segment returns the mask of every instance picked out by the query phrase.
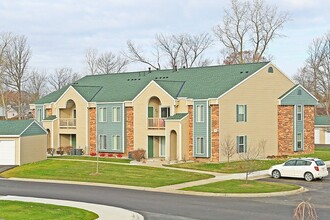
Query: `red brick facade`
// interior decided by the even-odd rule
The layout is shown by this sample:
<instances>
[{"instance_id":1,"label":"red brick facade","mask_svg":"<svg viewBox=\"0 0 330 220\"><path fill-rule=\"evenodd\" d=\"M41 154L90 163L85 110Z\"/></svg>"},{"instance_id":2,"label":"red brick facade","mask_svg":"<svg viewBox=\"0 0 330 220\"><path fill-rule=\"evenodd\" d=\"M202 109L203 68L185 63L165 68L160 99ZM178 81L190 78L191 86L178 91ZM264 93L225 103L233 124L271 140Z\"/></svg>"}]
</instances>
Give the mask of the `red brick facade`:
<instances>
[{"instance_id":1,"label":"red brick facade","mask_svg":"<svg viewBox=\"0 0 330 220\"><path fill-rule=\"evenodd\" d=\"M314 116L315 106L304 106L304 151L295 152L294 149L294 106L278 106L278 155L289 155L299 153L313 153L315 148L314 143Z\"/></svg>"},{"instance_id":2,"label":"red brick facade","mask_svg":"<svg viewBox=\"0 0 330 220\"><path fill-rule=\"evenodd\" d=\"M126 150L124 154L125 155L129 154L127 153L134 150L134 111L133 107L126 107Z\"/></svg>"},{"instance_id":3,"label":"red brick facade","mask_svg":"<svg viewBox=\"0 0 330 220\"><path fill-rule=\"evenodd\" d=\"M212 156L211 154L212 161L217 162L219 161L219 128L220 130L219 123L219 105L211 105L211 141L212 145L211 148Z\"/></svg>"},{"instance_id":4,"label":"red brick facade","mask_svg":"<svg viewBox=\"0 0 330 220\"><path fill-rule=\"evenodd\" d=\"M315 111L315 107L313 106L304 106L304 153L314 153L315 148L314 141L314 127Z\"/></svg>"},{"instance_id":5,"label":"red brick facade","mask_svg":"<svg viewBox=\"0 0 330 220\"><path fill-rule=\"evenodd\" d=\"M88 130L89 128L89 134L88 138L89 142L89 153L94 152L96 152L96 137L96 108L92 108L88 109L88 117L89 125Z\"/></svg>"}]
</instances>

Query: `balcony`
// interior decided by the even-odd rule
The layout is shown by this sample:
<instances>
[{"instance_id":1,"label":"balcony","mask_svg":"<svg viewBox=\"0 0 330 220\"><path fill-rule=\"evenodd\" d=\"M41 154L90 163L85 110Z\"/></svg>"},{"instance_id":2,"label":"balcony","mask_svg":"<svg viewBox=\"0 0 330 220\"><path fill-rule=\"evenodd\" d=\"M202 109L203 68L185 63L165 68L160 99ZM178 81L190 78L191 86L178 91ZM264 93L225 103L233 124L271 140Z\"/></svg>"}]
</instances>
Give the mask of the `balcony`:
<instances>
[{"instance_id":1,"label":"balcony","mask_svg":"<svg viewBox=\"0 0 330 220\"><path fill-rule=\"evenodd\" d=\"M63 129L75 129L76 127L76 119L74 118L61 118L59 121L59 127Z\"/></svg>"},{"instance_id":2,"label":"balcony","mask_svg":"<svg viewBox=\"0 0 330 220\"><path fill-rule=\"evenodd\" d=\"M148 118L148 128L151 129L165 129L165 120L162 118Z\"/></svg>"}]
</instances>

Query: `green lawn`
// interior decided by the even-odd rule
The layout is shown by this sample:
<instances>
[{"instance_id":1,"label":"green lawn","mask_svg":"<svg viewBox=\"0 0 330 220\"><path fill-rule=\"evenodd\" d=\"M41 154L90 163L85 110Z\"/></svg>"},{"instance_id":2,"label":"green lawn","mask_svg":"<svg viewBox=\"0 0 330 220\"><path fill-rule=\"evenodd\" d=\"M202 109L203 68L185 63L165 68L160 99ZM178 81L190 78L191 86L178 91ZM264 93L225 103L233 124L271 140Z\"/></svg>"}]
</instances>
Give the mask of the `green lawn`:
<instances>
[{"instance_id":1,"label":"green lawn","mask_svg":"<svg viewBox=\"0 0 330 220\"><path fill-rule=\"evenodd\" d=\"M246 166L244 162L240 161L235 161L237 162L221 163L213 163L197 162L179 163L181 164L165 165L168 166L180 168L189 169L201 170L221 173L240 173L245 172L245 170ZM253 161L254 165L254 167L258 170L263 170L268 169L272 166L276 164L282 163L285 161L283 160L256 160L258 161Z\"/></svg>"},{"instance_id":2,"label":"green lawn","mask_svg":"<svg viewBox=\"0 0 330 220\"><path fill-rule=\"evenodd\" d=\"M49 159L54 159L52 158L59 159L74 159L79 160L96 161L97 159L97 157L95 156L91 157L93 156L50 156ZM120 163L130 163L131 160L130 159L114 158L103 157L99 157L99 161L113 162Z\"/></svg>"},{"instance_id":3,"label":"green lawn","mask_svg":"<svg viewBox=\"0 0 330 220\"><path fill-rule=\"evenodd\" d=\"M287 184L268 182L257 181L253 180L249 180L247 185L245 180L226 180L228 181L224 181L212 183L204 185L197 186L185 188L184 188L180 190L191 191L203 192L216 193L263 193L278 192L295 190L300 188L299 186Z\"/></svg>"},{"instance_id":4,"label":"green lawn","mask_svg":"<svg viewBox=\"0 0 330 220\"><path fill-rule=\"evenodd\" d=\"M157 187L204 179L214 177L211 175L163 169L165 168L157 168L141 166L113 164L99 163L99 174L95 175L96 169L96 163L74 161L62 160L46 160L39 162L25 165L12 169L1 174L0 175L7 178L13 177L43 179L66 180L72 181L93 182L134 186L149 187Z\"/></svg>"},{"instance_id":5,"label":"green lawn","mask_svg":"<svg viewBox=\"0 0 330 220\"><path fill-rule=\"evenodd\" d=\"M7 220L15 220L19 219L30 220L46 220L44 219L51 220L93 220L98 218L98 215L92 212L85 210L76 208L61 206L45 204L26 202L14 201L10 201L0 200L0 219Z\"/></svg>"},{"instance_id":6,"label":"green lawn","mask_svg":"<svg viewBox=\"0 0 330 220\"><path fill-rule=\"evenodd\" d=\"M214 163L196 162L180 163L182 164L165 165L167 166L187 169L191 169L207 171L223 173L242 173L246 171L246 167L243 161L234 161L236 162L222 163ZM296 155L290 156L295 158L300 157L316 157L321 159L325 161L330 161L330 148L316 148L315 153L311 154L306 154ZM255 167L257 171L258 170L266 170L270 168L271 166L282 163L289 159L289 158L285 159L261 160L253 161L254 165L252 166Z\"/></svg>"}]
</instances>

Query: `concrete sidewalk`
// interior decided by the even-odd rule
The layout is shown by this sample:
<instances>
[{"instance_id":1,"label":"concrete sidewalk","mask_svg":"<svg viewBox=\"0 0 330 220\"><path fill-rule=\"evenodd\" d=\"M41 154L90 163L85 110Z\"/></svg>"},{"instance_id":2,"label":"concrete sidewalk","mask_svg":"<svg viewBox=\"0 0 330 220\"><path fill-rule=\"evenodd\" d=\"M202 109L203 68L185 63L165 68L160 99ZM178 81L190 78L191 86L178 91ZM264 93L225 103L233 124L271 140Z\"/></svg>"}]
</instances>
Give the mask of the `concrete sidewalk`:
<instances>
[{"instance_id":1,"label":"concrete sidewalk","mask_svg":"<svg viewBox=\"0 0 330 220\"><path fill-rule=\"evenodd\" d=\"M134 212L120 208L113 207L109 206L87 203L71 201L61 200L47 199L31 197L8 196L1 196L0 200L7 200L14 201L31 202L49 204L64 206L73 207L82 209L90 211L95 213L99 216L98 220L120 219L125 220L143 220L144 218L143 216L135 212Z\"/></svg>"}]
</instances>

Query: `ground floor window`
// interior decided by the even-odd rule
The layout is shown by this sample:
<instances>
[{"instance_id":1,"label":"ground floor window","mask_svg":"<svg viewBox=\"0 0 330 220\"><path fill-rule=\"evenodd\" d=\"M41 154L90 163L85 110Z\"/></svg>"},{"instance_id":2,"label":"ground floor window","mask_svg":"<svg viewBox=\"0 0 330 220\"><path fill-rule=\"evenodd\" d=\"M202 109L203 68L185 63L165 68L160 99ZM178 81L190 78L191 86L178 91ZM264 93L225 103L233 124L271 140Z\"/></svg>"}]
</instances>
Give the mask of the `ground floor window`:
<instances>
[{"instance_id":1,"label":"ground floor window","mask_svg":"<svg viewBox=\"0 0 330 220\"><path fill-rule=\"evenodd\" d=\"M100 135L99 138L99 142L100 140L99 146L100 150L105 150L107 147L107 136L105 135Z\"/></svg>"},{"instance_id":2,"label":"ground floor window","mask_svg":"<svg viewBox=\"0 0 330 220\"><path fill-rule=\"evenodd\" d=\"M302 133L297 133L297 150L301 150L302 148Z\"/></svg>"},{"instance_id":3,"label":"ground floor window","mask_svg":"<svg viewBox=\"0 0 330 220\"><path fill-rule=\"evenodd\" d=\"M247 151L247 136L237 136L237 153L246 153Z\"/></svg>"},{"instance_id":4,"label":"ground floor window","mask_svg":"<svg viewBox=\"0 0 330 220\"><path fill-rule=\"evenodd\" d=\"M204 138L205 137L197 137L196 140L196 145L197 143L196 150L196 154L203 154L205 153Z\"/></svg>"},{"instance_id":5,"label":"ground floor window","mask_svg":"<svg viewBox=\"0 0 330 220\"><path fill-rule=\"evenodd\" d=\"M160 137L160 155L158 156L162 157L165 157L165 137L161 136L163 137Z\"/></svg>"},{"instance_id":6,"label":"ground floor window","mask_svg":"<svg viewBox=\"0 0 330 220\"><path fill-rule=\"evenodd\" d=\"M112 138L112 150L119 150L120 148L120 136L118 135L114 135Z\"/></svg>"}]
</instances>

